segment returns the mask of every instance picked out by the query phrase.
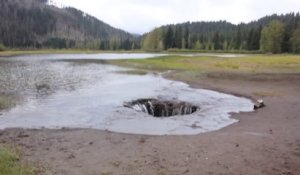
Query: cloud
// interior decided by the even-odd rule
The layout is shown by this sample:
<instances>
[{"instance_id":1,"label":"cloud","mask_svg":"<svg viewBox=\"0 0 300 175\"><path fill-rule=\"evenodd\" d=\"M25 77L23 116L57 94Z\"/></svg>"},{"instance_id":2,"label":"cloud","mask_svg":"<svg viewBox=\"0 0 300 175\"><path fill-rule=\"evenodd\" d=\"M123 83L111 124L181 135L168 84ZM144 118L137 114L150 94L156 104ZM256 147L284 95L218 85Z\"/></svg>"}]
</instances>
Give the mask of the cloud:
<instances>
[{"instance_id":1,"label":"cloud","mask_svg":"<svg viewBox=\"0 0 300 175\"><path fill-rule=\"evenodd\" d=\"M279 13L279 14L299 11L300 4L300 0L263 0L265 1L257 0L84 0L86 1L78 0L55 0L62 4L80 9L115 27L120 28L133 33L139 33L141 34L161 25L191 21L211 21L226 20L233 23L247 22L258 19L258 18L275 13Z\"/></svg>"}]
</instances>

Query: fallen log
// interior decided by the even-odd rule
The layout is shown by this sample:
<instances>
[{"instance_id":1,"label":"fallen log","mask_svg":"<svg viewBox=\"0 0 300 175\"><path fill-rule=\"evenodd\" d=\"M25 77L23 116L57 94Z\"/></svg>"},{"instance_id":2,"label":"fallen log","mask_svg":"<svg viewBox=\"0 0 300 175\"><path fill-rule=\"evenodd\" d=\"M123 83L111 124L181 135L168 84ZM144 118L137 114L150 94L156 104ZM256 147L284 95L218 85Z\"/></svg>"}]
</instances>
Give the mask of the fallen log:
<instances>
[{"instance_id":1,"label":"fallen log","mask_svg":"<svg viewBox=\"0 0 300 175\"><path fill-rule=\"evenodd\" d=\"M254 110L256 110L264 107L267 105L265 105L263 100L261 98L259 101L258 99L255 105L254 103Z\"/></svg>"}]
</instances>

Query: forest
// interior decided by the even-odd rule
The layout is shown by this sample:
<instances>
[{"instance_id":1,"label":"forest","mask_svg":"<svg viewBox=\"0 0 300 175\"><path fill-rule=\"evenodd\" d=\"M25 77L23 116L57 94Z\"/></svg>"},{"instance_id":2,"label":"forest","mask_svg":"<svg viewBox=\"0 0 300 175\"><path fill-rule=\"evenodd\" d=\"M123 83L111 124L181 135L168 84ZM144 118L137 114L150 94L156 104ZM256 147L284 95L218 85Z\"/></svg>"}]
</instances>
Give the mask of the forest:
<instances>
[{"instance_id":1,"label":"forest","mask_svg":"<svg viewBox=\"0 0 300 175\"><path fill-rule=\"evenodd\" d=\"M235 52L245 51L252 52L281 53L300 53L300 17L299 13L292 13L281 15L274 14L248 23L242 23L237 25L224 21L202 22L189 22L178 24L167 25L155 28L154 30L141 36L128 33L128 32L113 27L94 17L74 8L68 7L60 8L50 5L47 0L1 0L0 3L0 50L7 48L52 48L56 49L69 48L92 49L97 50L126 50L141 49L149 51L178 50L212 51Z\"/></svg>"},{"instance_id":2,"label":"forest","mask_svg":"<svg viewBox=\"0 0 300 175\"><path fill-rule=\"evenodd\" d=\"M142 41L142 48L146 50L158 50L181 49L189 49L207 51L259 51L271 53L300 53L300 14L291 13L284 15L273 15L264 17L256 21L251 22L247 24L243 23L235 25L225 21L211 22L191 22L173 25L168 25L157 28L143 36Z\"/></svg>"}]
</instances>

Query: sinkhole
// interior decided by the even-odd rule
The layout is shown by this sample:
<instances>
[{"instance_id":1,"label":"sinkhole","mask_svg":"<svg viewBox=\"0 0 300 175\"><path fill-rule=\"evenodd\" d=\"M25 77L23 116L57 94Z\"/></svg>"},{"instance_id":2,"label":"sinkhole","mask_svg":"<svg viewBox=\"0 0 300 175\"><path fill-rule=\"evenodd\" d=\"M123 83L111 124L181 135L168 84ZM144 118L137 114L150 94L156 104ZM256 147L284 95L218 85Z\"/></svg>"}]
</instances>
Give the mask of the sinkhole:
<instances>
[{"instance_id":1,"label":"sinkhole","mask_svg":"<svg viewBox=\"0 0 300 175\"><path fill-rule=\"evenodd\" d=\"M168 117L180 115L188 115L193 113L200 109L201 108L190 103L181 101L173 100L168 100L148 99L139 99L129 102L125 102L124 105L126 107L131 108L139 112L143 112L153 116L156 117Z\"/></svg>"}]
</instances>

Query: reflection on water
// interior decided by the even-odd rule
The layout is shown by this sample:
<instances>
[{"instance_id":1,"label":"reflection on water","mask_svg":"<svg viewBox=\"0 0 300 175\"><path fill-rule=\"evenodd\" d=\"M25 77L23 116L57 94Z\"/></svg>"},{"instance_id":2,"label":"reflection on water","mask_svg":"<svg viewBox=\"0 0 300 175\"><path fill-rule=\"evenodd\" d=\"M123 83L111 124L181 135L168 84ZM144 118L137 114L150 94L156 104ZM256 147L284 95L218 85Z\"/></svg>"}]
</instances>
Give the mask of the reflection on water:
<instances>
[{"instance_id":1,"label":"reflection on water","mask_svg":"<svg viewBox=\"0 0 300 175\"><path fill-rule=\"evenodd\" d=\"M229 112L251 111L253 105L250 100L212 91L191 88L187 85L183 83L164 79L161 76L149 74L145 75L138 75L122 74L117 72L127 71L127 69L109 65L90 63L92 64L74 64L74 62L55 62L50 60L63 58L51 57L54 55L43 55L43 57L34 56L7 58L1 58L0 65L0 91L8 93L16 93L24 97L25 102L6 112L0 117L0 128L20 127L29 128L39 128L43 127L50 128L72 127L79 128L92 128L125 133L148 134L160 135L169 134L196 134L216 130L236 122L236 120L229 118ZM135 100L140 98L153 98L165 100L176 100L185 101L200 107L200 110L190 115L165 118L155 118L145 113L138 112L129 108L123 107L124 102ZM83 55L76 55L65 59L70 59L80 57ZM132 54L130 56L136 58L141 55Z\"/></svg>"}]
</instances>

